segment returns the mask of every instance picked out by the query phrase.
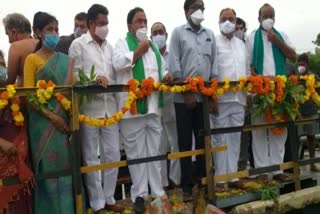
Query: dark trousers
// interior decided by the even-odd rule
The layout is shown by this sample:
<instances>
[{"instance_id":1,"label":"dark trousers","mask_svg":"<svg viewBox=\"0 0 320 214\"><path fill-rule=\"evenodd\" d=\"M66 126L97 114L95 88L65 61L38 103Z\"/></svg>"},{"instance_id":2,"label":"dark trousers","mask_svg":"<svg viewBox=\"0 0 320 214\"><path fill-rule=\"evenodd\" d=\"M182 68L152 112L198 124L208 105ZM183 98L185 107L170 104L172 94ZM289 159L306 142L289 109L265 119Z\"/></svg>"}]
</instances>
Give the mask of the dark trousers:
<instances>
[{"instance_id":1,"label":"dark trousers","mask_svg":"<svg viewBox=\"0 0 320 214\"><path fill-rule=\"evenodd\" d=\"M203 114L202 103L197 103L196 107L191 110L186 108L186 105L183 103L175 103L176 120L177 124L177 130L179 151L181 152L188 151L192 150L192 132L195 137L195 149L204 149L204 137L199 137L199 130L203 129ZM191 193L193 185L195 184L195 179L200 178L205 176L205 159L204 155L199 155L201 156L196 156L196 162L195 177L194 174L192 162L192 158L190 157L180 159L181 169L181 185L184 192Z\"/></svg>"}]
</instances>

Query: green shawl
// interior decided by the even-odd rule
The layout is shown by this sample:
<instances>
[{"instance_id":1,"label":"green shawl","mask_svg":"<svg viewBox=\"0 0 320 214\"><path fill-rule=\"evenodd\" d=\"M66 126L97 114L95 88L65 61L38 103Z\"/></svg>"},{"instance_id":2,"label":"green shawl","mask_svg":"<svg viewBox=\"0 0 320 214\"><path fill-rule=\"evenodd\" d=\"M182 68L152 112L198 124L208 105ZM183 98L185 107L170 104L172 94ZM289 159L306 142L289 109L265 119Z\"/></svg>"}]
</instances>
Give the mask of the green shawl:
<instances>
[{"instance_id":1,"label":"green shawl","mask_svg":"<svg viewBox=\"0 0 320 214\"><path fill-rule=\"evenodd\" d=\"M145 74L143 62L143 60L141 56L136 62L133 68L133 78L137 80L138 80L141 84L142 80L146 79ZM153 42L150 42L151 47L155 54L158 66L159 79L161 82L162 78L162 72L161 67L162 69L161 61L161 57L160 53L158 49ZM138 47L138 43L136 39L132 34L132 33L128 32L127 35L126 40L130 51L135 51ZM145 97L144 99L140 99L136 101L137 109L138 113L142 114L146 114L147 112L147 101ZM163 107L163 94L164 93L160 92L159 97L159 107Z\"/></svg>"},{"instance_id":2,"label":"green shawl","mask_svg":"<svg viewBox=\"0 0 320 214\"><path fill-rule=\"evenodd\" d=\"M255 34L253 52L253 66L255 70L258 75L263 75L264 49L262 34L262 28L260 27L256 32ZM276 75L286 75L287 71L286 70L286 58L284 54L282 52L276 45L272 44L272 48L274 61L276 70ZM281 35L277 30L273 28L273 32L280 38L280 40L284 41L283 37Z\"/></svg>"}]
</instances>

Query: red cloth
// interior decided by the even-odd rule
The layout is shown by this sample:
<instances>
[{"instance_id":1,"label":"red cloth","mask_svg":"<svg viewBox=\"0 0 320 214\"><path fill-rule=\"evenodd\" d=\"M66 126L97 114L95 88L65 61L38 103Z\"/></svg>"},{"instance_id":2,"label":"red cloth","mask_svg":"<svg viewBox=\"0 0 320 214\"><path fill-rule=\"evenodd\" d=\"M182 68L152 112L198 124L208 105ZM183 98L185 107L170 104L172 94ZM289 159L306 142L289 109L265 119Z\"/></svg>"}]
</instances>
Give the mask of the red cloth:
<instances>
[{"instance_id":1,"label":"red cloth","mask_svg":"<svg viewBox=\"0 0 320 214\"><path fill-rule=\"evenodd\" d=\"M31 188L30 182L33 176L32 172L25 162L27 160L28 152L28 140L26 127L16 127L13 120L12 121L11 113L7 108L0 111L0 137L8 141L12 142L15 146L17 150L17 156L9 156L5 154L0 154L0 179L18 176L21 184L11 185L0 188L0 213L4 212L4 210L8 210L10 204L15 203L20 204L24 204L24 199L30 202ZM24 213L31 213L31 205L25 204L30 208L23 207L27 211L21 212ZM14 210L22 208L18 206L14 206ZM13 213L21 213L16 211Z\"/></svg>"}]
</instances>

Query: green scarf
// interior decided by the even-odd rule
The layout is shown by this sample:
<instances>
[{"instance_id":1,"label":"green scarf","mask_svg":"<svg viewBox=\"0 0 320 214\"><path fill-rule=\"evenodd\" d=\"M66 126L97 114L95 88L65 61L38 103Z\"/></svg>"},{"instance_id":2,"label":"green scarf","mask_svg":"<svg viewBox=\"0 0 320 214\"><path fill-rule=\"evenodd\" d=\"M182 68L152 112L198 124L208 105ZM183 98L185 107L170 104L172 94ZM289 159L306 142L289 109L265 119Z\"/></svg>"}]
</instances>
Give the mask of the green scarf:
<instances>
[{"instance_id":1,"label":"green scarf","mask_svg":"<svg viewBox=\"0 0 320 214\"><path fill-rule=\"evenodd\" d=\"M142 56L136 61L135 65L132 70L133 70L133 78L140 82L141 84L142 80L146 79L145 74ZM157 62L158 68L159 79L161 82L162 78L162 74L161 67L162 69L161 60L161 56L159 51L155 44L152 42L150 42L151 47L155 54ZM135 51L138 47L138 43L136 39L132 34L132 33L128 32L127 35L126 40L130 51ZM137 109L138 113L142 114L146 114L147 112L147 101L145 97L144 99L140 99L136 101ZM164 93L160 92L159 97L159 107L163 107L164 103L163 102L163 94Z\"/></svg>"},{"instance_id":2,"label":"green scarf","mask_svg":"<svg viewBox=\"0 0 320 214\"><path fill-rule=\"evenodd\" d=\"M253 52L253 66L255 70L258 75L263 75L264 49L262 34L262 28L260 27L256 32L255 34ZM284 54L282 52L276 45L272 44L272 48L274 61L276 70L276 75L286 75L287 71L286 70L286 58ZM277 30L273 28L273 32L280 38L280 40L284 41L283 37L281 35Z\"/></svg>"}]
</instances>

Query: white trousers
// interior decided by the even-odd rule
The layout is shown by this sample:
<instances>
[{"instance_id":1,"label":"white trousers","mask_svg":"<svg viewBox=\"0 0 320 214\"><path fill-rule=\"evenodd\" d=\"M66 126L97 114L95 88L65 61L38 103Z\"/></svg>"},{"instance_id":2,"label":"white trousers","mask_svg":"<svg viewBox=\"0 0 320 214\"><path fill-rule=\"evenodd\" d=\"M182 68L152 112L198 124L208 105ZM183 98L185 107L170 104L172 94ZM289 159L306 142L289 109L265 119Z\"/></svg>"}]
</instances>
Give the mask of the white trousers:
<instances>
[{"instance_id":1,"label":"white trousers","mask_svg":"<svg viewBox=\"0 0 320 214\"><path fill-rule=\"evenodd\" d=\"M108 162L116 162L120 160L119 139L119 129L117 124L107 128L91 127L85 124L81 124L80 130L82 150L83 160L85 166L98 164ZM96 211L105 207L105 203L110 205L115 204L114 194L116 186L118 173L118 168L114 168L112 169L102 171L102 176L103 182L101 181L101 177L98 171L85 174L85 182L87 187L89 198L91 208ZM98 155L100 155L100 159L99 161Z\"/></svg>"},{"instance_id":2,"label":"white trousers","mask_svg":"<svg viewBox=\"0 0 320 214\"><path fill-rule=\"evenodd\" d=\"M120 131L128 161L129 160L161 155L160 154L160 139L162 130L160 117L154 114L151 114L136 118L124 119L120 121ZM165 195L162 185L161 174L161 161L153 161L153 162L131 165L129 165L129 169L132 182L131 191L131 198L133 203L137 197L142 197L146 198L148 195L148 183L150 186L152 196L156 198Z\"/></svg>"},{"instance_id":3,"label":"white trousers","mask_svg":"<svg viewBox=\"0 0 320 214\"><path fill-rule=\"evenodd\" d=\"M162 125L163 131L162 129L161 139L160 150L161 154L165 154L169 151L172 153L179 152L179 150L177 138L177 134L176 121L167 121L169 122L162 121ZM173 159L175 160L170 160L170 166L169 177L176 185L180 185L181 175L180 160L178 159ZM161 167L162 183L164 187L169 185L168 181L167 164L167 160L163 161L161 161Z\"/></svg>"},{"instance_id":4,"label":"white trousers","mask_svg":"<svg viewBox=\"0 0 320 214\"><path fill-rule=\"evenodd\" d=\"M227 151L214 153L214 157L215 173L216 175L220 175L228 173L237 172L238 170L238 163L240 152L241 132L234 132L236 133L217 134L212 136L212 141L214 146L218 146L227 145ZM242 126L244 122L245 111L244 106L235 102L230 103L219 103L218 106L219 115L211 115L212 125L213 123L214 128L220 128L229 127ZM239 179L234 179L231 181L235 181Z\"/></svg>"},{"instance_id":5,"label":"white trousers","mask_svg":"<svg viewBox=\"0 0 320 214\"><path fill-rule=\"evenodd\" d=\"M256 168L279 164L283 163L284 156L285 150L285 144L287 137L287 130L285 127L285 132L281 135L274 135L270 129L258 129L252 131L252 147L254 159L254 164ZM264 115L263 117L252 118L252 124L257 124L266 123ZM281 171L276 171L272 173L275 175L283 172Z\"/></svg>"}]
</instances>

